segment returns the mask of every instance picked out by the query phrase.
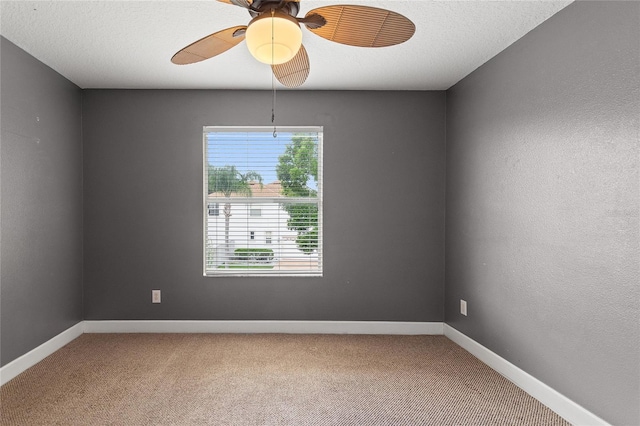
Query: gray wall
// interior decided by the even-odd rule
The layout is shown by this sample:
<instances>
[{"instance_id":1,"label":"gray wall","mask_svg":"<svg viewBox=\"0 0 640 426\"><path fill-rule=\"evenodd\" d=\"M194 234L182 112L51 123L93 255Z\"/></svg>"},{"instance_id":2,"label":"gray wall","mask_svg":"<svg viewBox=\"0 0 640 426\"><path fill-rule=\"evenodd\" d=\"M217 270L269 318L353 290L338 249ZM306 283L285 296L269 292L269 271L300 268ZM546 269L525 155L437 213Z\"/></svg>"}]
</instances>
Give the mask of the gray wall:
<instances>
[{"instance_id":1,"label":"gray wall","mask_svg":"<svg viewBox=\"0 0 640 426\"><path fill-rule=\"evenodd\" d=\"M0 309L1 345L0 364L4 365L34 348L82 320L82 187L81 112L81 92L79 88L5 39L0 36L1 72L0 91L1 103L1 264Z\"/></svg>"},{"instance_id":2,"label":"gray wall","mask_svg":"<svg viewBox=\"0 0 640 426\"><path fill-rule=\"evenodd\" d=\"M447 91L447 165L446 322L604 419L615 424L640 424L639 253L638 141L640 109L639 2L575 2ZM459 315L459 299L468 300L468 318Z\"/></svg>"},{"instance_id":3,"label":"gray wall","mask_svg":"<svg viewBox=\"0 0 640 426\"><path fill-rule=\"evenodd\" d=\"M278 93L277 123L281 125L324 125L324 278L206 278L202 276L202 125L269 125L271 116L271 92L227 91L84 90L83 97L84 166L85 318L89 320L110 319L188 319L444 321L445 92L327 92L283 91ZM151 304L151 289L162 289L162 304Z\"/></svg>"}]
</instances>

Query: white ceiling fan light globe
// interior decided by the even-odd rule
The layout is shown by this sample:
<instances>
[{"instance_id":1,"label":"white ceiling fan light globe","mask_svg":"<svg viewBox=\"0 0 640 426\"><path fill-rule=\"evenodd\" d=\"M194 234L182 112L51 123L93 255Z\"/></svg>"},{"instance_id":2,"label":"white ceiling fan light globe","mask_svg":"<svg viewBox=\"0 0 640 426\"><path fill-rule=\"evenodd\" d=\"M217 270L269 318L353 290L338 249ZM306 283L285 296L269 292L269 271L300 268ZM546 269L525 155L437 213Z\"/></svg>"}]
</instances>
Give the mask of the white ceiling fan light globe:
<instances>
[{"instance_id":1,"label":"white ceiling fan light globe","mask_svg":"<svg viewBox=\"0 0 640 426\"><path fill-rule=\"evenodd\" d=\"M246 31L245 38L250 53L259 61L267 64L274 65L282 64L289 61L297 54L302 42L302 32L297 20L289 15L279 12L272 13L267 12L256 17L250 22Z\"/></svg>"}]
</instances>

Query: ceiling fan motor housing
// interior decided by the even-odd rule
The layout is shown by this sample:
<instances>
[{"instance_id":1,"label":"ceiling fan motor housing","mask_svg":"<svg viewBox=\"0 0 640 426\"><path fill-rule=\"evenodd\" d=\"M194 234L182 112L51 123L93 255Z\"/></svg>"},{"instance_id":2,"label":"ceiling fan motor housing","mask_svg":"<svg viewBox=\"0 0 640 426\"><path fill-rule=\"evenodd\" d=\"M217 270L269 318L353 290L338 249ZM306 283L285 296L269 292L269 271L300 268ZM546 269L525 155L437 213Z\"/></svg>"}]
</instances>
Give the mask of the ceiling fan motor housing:
<instances>
[{"instance_id":1,"label":"ceiling fan motor housing","mask_svg":"<svg viewBox=\"0 0 640 426\"><path fill-rule=\"evenodd\" d=\"M254 18L266 12L268 12L272 9L289 15L293 17L297 16L300 7L299 2L295 1L269 0L253 0L251 6L248 10L250 14Z\"/></svg>"}]
</instances>

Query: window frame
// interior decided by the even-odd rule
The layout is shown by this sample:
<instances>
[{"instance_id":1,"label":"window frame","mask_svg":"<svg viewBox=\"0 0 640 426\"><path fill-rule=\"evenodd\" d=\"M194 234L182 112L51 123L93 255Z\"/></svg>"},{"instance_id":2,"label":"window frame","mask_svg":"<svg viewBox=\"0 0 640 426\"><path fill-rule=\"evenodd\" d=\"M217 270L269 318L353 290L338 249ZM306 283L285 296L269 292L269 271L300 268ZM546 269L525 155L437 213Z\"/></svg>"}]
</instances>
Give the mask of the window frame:
<instances>
[{"instance_id":1,"label":"window frame","mask_svg":"<svg viewBox=\"0 0 640 426\"><path fill-rule=\"evenodd\" d=\"M218 132L235 132L240 133L249 132L273 134L273 127L269 126L203 126L203 175L203 209L202 244L203 254L202 258L203 276L212 278L235 277L322 277L324 273L324 251L323 236L324 232L323 213L324 196L323 185L323 147L324 143L323 136L323 126L277 126L278 133L313 133L317 139L317 197L286 197L287 203L294 204L307 203L317 205L317 226L318 230L317 251L317 271L312 269L288 272L280 269L265 271L256 271L249 269L230 269L212 270L207 268L207 247L209 243L207 226L209 218L208 213L208 206L211 202L208 192L208 170L209 164L207 135L213 131ZM246 203L249 210L252 203L259 203L250 197L234 197L233 199L240 203ZM263 198L261 202L267 201L281 204L283 199L275 199ZM268 244L265 236L265 245L271 246L275 245L273 237ZM252 241L258 241L257 231ZM222 204L223 197L217 202ZM220 213L219 218L224 216ZM247 233L251 231L246 228Z\"/></svg>"}]
</instances>

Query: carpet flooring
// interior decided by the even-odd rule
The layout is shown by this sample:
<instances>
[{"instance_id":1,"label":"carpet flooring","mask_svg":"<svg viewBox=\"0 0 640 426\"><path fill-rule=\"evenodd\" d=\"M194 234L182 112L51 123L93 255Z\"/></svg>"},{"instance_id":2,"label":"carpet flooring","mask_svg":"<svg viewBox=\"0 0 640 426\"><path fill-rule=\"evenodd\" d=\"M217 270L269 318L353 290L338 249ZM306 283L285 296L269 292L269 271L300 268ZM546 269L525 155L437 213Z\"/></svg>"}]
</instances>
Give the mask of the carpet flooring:
<instances>
[{"instance_id":1,"label":"carpet flooring","mask_svg":"<svg viewBox=\"0 0 640 426\"><path fill-rule=\"evenodd\" d=\"M233 334L84 334L0 388L0 424L5 425L380 425L568 425L563 419L444 336Z\"/></svg>"}]
</instances>

